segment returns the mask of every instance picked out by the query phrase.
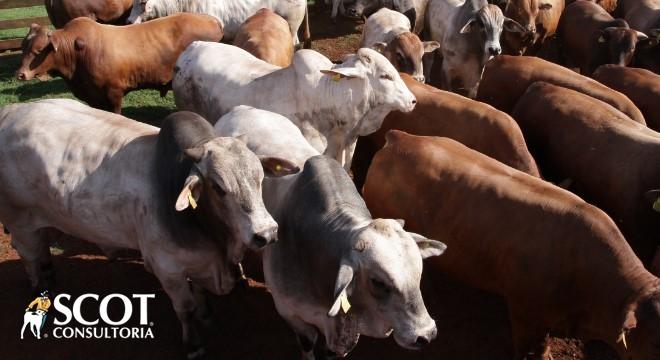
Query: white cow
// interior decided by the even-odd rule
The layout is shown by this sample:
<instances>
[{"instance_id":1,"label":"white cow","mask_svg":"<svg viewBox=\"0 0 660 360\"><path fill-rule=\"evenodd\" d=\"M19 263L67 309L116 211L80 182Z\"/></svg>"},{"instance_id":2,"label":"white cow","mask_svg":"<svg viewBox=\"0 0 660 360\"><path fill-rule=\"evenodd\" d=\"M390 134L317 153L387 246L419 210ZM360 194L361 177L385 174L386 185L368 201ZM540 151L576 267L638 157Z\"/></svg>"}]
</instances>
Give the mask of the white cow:
<instances>
[{"instance_id":1,"label":"white cow","mask_svg":"<svg viewBox=\"0 0 660 360\"><path fill-rule=\"evenodd\" d=\"M31 311L26 311L24 315L24 321L23 325L21 329L21 334L20 338L24 340L24 334L25 328L29 326L29 328L32 333L37 339L41 339L41 334L40 334L43 318L47 314L42 310L37 310L33 312Z\"/></svg>"},{"instance_id":2,"label":"white cow","mask_svg":"<svg viewBox=\"0 0 660 360\"><path fill-rule=\"evenodd\" d=\"M417 35L411 32L411 26L410 21L406 16L399 12L386 8L382 8L368 18L365 23L360 47L368 47L376 49L384 55L394 66L398 71L410 74L415 79L421 82L425 80L422 61L424 54L432 52L439 47L438 41L430 41L422 42Z\"/></svg>"},{"instance_id":3,"label":"white cow","mask_svg":"<svg viewBox=\"0 0 660 360\"><path fill-rule=\"evenodd\" d=\"M442 85L443 89L460 93L472 98L476 96L477 87L482 75L485 64L488 59L501 53L500 37L503 30L515 32L526 33L526 29L515 21L505 17L499 7L492 4L488 4L487 0L430 0L426 14L426 25L431 39L439 42L442 56ZM424 65L428 76L431 70L433 57L428 57L428 61Z\"/></svg>"},{"instance_id":4,"label":"white cow","mask_svg":"<svg viewBox=\"0 0 660 360\"><path fill-rule=\"evenodd\" d=\"M184 112L172 114L163 120L161 129L93 108L72 100L58 99L10 105L0 109L0 204L0 221L11 229L12 243L24 261L33 288L49 287L44 271L51 264L47 229L51 229L104 246L135 249L142 253L145 267L155 275L170 298L183 327L183 340L191 358L204 352L193 320L212 323L204 299L204 288L218 295L230 293L237 279L237 266L247 247L258 249L277 239L277 225L264 206L261 191L264 168L269 174L283 175L298 171L294 164L274 158L258 158L238 139L217 137L208 122L194 113Z\"/></svg>"},{"instance_id":5,"label":"white cow","mask_svg":"<svg viewBox=\"0 0 660 360\"><path fill-rule=\"evenodd\" d=\"M315 149L341 162L348 170L357 138L374 132L379 129L385 116L392 110L408 112L414 108L416 99L403 82L395 68L380 54L373 49L362 48L355 54L347 57L341 65L335 65L320 53L310 50L296 51L291 66L283 68L266 63L240 48L225 44L204 42L193 42L182 54L177 61L173 78L173 88L177 107L182 110L190 110L198 113L210 121L214 121L237 105L248 105L278 113L293 121Z\"/></svg>"},{"instance_id":6,"label":"white cow","mask_svg":"<svg viewBox=\"0 0 660 360\"><path fill-rule=\"evenodd\" d=\"M260 156L283 156L305 166L301 172L275 179L265 179L263 191L265 204L280 226L281 231L278 243L264 249L264 275L278 311L296 333L305 359L314 359L313 349L319 335L324 337L327 351L339 356L345 356L357 343L360 335L383 338L393 333L397 344L409 349L421 349L436 337L436 326L425 308L419 287L422 269L422 258L440 255L445 249L445 244L402 230L403 222L389 219L373 219L349 176L334 159L320 155L310 146L300 132L284 117L274 113L239 105L215 123L216 133L221 136L245 136L249 148Z\"/></svg>"},{"instance_id":7,"label":"white cow","mask_svg":"<svg viewBox=\"0 0 660 360\"><path fill-rule=\"evenodd\" d=\"M202 13L214 16L223 24L224 40L233 40L240 26L244 23L246 19L253 15L261 8L267 8L284 18L289 24L291 32L294 38L294 44L298 44L298 29L306 18L307 5L306 0L133 0L133 7L128 19L128 23L138 23L180 12Z\"/></svg>"}]
</instances>

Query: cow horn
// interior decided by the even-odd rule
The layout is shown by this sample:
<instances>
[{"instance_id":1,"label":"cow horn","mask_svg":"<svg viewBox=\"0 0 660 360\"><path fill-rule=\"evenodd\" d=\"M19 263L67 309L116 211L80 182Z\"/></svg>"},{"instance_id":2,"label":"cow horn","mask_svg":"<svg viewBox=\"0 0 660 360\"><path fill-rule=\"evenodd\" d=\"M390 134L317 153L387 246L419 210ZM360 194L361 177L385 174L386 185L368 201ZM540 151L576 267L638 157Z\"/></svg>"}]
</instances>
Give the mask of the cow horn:
<instances>
[{"instance_id":1,"label":"cow horn","mask_svg":"<svg viewBox=\"0 0 660 360\"><path fill-rule=\"evenodd\" d=\"M617 343L622 342L624 347L626 350L628 349L627 344L626 335L625 330L622 329L617 340Z\"/></svg>"}]
</instances>

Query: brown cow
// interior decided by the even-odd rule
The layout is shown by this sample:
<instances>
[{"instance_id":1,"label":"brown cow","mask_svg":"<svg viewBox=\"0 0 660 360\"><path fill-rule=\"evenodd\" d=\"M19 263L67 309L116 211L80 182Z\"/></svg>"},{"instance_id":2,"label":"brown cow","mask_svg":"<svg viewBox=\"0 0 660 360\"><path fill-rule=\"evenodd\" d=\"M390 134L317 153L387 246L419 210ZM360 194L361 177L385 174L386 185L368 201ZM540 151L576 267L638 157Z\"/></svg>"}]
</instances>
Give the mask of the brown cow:
<instances>
[{"instance_id":1,"label":"brown cow","mask_svg":"<svg viewBox=\"0 0 660 360\"><path fill-rule=\"evenodd\" d=\"M521 24L528 31L525 33L502 32L502 47L503 53L513 55L521 55L526 53L528 49L533 48L537 49L545 40L545 38L551 36L556 31L556 23L553 29L547 28L552 26L551 22L555 20L558 24L560 14L564 7L564 0L496 0L495 2L502 10L505 16L514 20ZM556 6L560 7L559 12L552 10ZM542 23L543 20L550 20L549 23Z\"/></svg>"},{"instance_id":2,"label":"brown cow","mask_svg":"<svg viewBox=\"0 0 660 360\"><path fill-rule=\"evenodd\" d=\"M660 76L650 71L644 69L624 67L613 65L602 65L593 74L594 79L607 86L624 94L634 102L637 107L641 110L649 127L660 132Z\"/></svg>"},{"instance_id":3,"label":"brown cow","mask_svg":"<svg viewBox=\"0 0 660 360\"><path fill-rule=\"evenodd\" d=\"M23 55L21 67L17 71L17 78L21 80L29 80L36 77L41 79L48 73L58 74L64 78L75 96L87 102L94 107L120 113L124 94L133 90L147 88L159 89L163 96L171 87L173 68L178 57L188 44L196 40L211 41L219 41L223 34L221 25L215 18L207 15L182 13L140 24L123 26L101 25L88 18L83 17L74 19L62 29L51 31L34 23L23 42Z\"/></svg>"},{"instance_id":4,"label":"brown cow","mask_svg":"<svg viewBox=\"0 0 660 360\"><path fill-rule=\"evenodd\" d=\"M406 73L400 76L417 99L415 109L409 113L394 111L387 115L379 131L368 136L359 138L354 155L352 166L353 177L358 189L362 188L369 166L375 153L384 146L386 133L391 129L400 129L415 135L443 136L451 138L506 164L537 177L539 173L534 160L528 150L521 132L517 124L510 116L487 105L453 93L437 89L433 87L416 81Z\"/></svg>"},{"instance_id":5,"label":"brown cow","mask_svg":"<svg viewBox=\"0 0 660 360\"><path fill-rule=\"evenodd\" d=\"M631 28L643 32L649 36L648 40L639 44L635 56L634 65L648 69L660 74L660 0L620 0L619 5L618 12L629 24Z\"/></svg>"},{"instance_id":6,"label":"brown cow","mask_svg":"<svg viewBox=\"0 0 660 360\"><path fill-rule=\"evenodd\" d=\"M519 98L523 95L529 85L536 81L543 81L575 90L583 93L610 104L636 121L645 124L643 115L633 102L624 95L587 77L578 74L559 65L534 57L523 56L518 57L502 55L490 60L486 65L478 91L477 100L485 102L500 110L510 114Z\"/></svg>"},{"instance_id":7,"label":"brown cow","mask_svg":"<svg viewBox=\"0 0 660 360\"><path fill-rule=\"evenodd\" d=\"M286 20L269 9L263 8L247 19L240 27L233 42L234 45L247 51L260 59L277 66L286 67L290 65L292 61L294 52L293 39L289 26Z\"/></svg>"},{"instance_id":8,"label":"brown cow","mask_svg":"<svg viewBox=\"0 0 660 360\"><path fill-rule=\"evenodd\" d=\"M597 4L606 11L611 14L614 13L617 8L619 1L617 0L588 0L590 1L596 4ZM575 2L577 0L567 0L565 5L569 5Z\"/></svg>"},{"instance_id":9,"label":"brown cow","mask_svg":"<svg viewBox=\"0 0 660 360\"><path fill-rule=\"evenodd\" d=\"M590 76L599 65L611 63L626 66L631 62L638 42L648 39L645 34L630 28L624 19L615 19L600 6L593 2L586 0L579 0L567 6L561 17L558 29L558 34L563 55L570 66L578 66L582 74Z\"/></svg>"},{"instance_id":10,"label":"brown cow","mask_svg":"<svg viewBox=\"0 0 660 360\"><path fill-rule=\"evenodd\" d=\"M542 173L551 181L570 180L571 190L589 202L605 210L616 222L637 254L646 266L650 265L657 246L660 245L660 215L653 208L660 210L654 203L658 197L655 193L660 187L660 134L640 124L634 122L615 109L590 97L572 90L540 82L530 86L515 108L513 116L519 124L531 150L539 164Z\"/></svg>"},{"instance_id":11,"label":"brown cow","mask_svg":"<svg viewBox=\"0 0 660 360\"><path fill-rule=\"evenodd\" d=\"M101 23L118 25L125 24L133 4L133 0L45 0L44 3L51 23L58 29L63 27L70 21L78 17L87 17L93 20Z\"/></svg>"},{"instance_id":12,"label":"brown cow","mask_svg":"<svg viewBox=\"0 0 660 360\"><path fill-rule=\"evenodd\" d=\"M600 210L567 191L509 167L448 138L412 136L395 130L387 134L387 144L375 157L364 188L365 201L374 216L404 219L407 230L441 239L449 246L443 257L425 263L425 271L442 272L475 287L494 292L506 298L508 307L516 359L549 359L546 337L549 330L561 331L565 335L586 340L600 339L616 349L627 360L659 360L658 345L660 337L660 280L648 272L632 251L612 220ZM627 351L621 341L616 340L625 333ZM529 351L535 353L536 357L527 356Z\"/></svg>"}]
</instances>

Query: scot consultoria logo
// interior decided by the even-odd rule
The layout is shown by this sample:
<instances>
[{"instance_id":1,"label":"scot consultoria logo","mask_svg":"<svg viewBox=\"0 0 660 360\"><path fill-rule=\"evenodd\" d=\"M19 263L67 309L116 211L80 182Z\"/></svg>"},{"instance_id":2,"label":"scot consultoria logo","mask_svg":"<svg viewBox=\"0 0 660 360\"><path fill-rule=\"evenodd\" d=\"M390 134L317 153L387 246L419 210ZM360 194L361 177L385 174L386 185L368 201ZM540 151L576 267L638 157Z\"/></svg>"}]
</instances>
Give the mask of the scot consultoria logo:
<instances>
[{"instance_id":1,"label":"scot consultoria logo","mask_svg":"<svg viewBox=\"0 0 660 360\"><path fill-rule=\"evenodd\" d=\"M23 339L25 331L28 326L33 335L38 339L41 339L41 331L45 324L47 318L47 314L51 304L49 297L48 291L44 291L28 305L25 311L23 324L21 330L21 339Z\"/></svg>"},{"instance_id":2,"label":"scot consultoria logo","mask_svg":"<svg viewBox=\"0 0 660 360\"><path fill-rule=\"evenodd\" d=\"M130 298L122 294L112 294L102 297L96 294L83 294L74 298L68 294L57 294L52 303L53 311L49 314L51 307L51 300L48 291L44 291L28 305L25 311L20 337L24 340L26 328L30 331L37 340L50 336L44 332L44 326L48 318L53 318L52 338L59 339L63 338L94 339L153 339L153 322L149 321L148 310L148 300L155 298L155 294L133 294ZM118 316L116 311L111 319L108 309L109 305L112 301L117 302L116 308L123 310L118 312L122 315ZM97 315L82 314L83 302L87 308L98 308ZM128 325L134 314L137 315L137 324Z\"/></svg>"}]
</instances>

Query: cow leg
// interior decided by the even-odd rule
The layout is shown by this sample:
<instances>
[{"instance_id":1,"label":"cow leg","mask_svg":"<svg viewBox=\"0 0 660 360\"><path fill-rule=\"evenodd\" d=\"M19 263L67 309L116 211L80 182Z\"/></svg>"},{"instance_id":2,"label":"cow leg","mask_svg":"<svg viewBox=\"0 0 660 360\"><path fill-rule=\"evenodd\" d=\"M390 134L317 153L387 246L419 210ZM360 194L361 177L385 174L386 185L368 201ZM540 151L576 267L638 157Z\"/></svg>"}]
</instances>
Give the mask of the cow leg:
<instances>
[{"instance_id":1,"label":"cow leg","mask_svg":"<svg viewBox=\"0 0 660 360\"><path fill-rule=\"evenodd\" d=\"M208 299L209 293L202 287L192 282L190 284L195 300L195 317L202 325L206 330L212 329L217 322L211 309Z\"/></svg>"},{"instance_id":2,"label":"cow leg","mask_svg":"<svg viewBox=\"0 0 660 360\"><path fill-rule=\"evenodd\" d=\"M155 275L158 279L171 300L175 311L182 327L182 335L183 343L188 359L198 359L203 357L206 352L200 335L194 323L194 314L196 306L194 295L190 288L187 278L182 274L172 273L158 266L158 262L152 262L151 267Z\"/></svg>"},{"instance_id":3,"label":"cow leg","mask_svg":"<svg viewBox=\"0 0 660 360\"><path fill-rule=\"evenodd\" d=\"M14 229L12 236L12 244L21 257L32 286L33 290L37 292L41 290L49 289L53 282L54 278L54 273L50 254L49 243L45 237L43 231L27 231L20 229Z\"/></svg>"},{"instance_id":4,"label":"cow leg","mask_svg":"<svg viewBox=\"0 0 660 360\"><path fill-rule=\"evenodd\" d=\"M300 346L302 355L302 360L315 360L314 350L318 337L318 330L313 326L296 317L287 317L286 320L292 328L296 334L298 342Z\"/></svg>"},{"instance_id":5,"label":"cow leg","mask_svg":"<svg viewBox=\"0 0 660 360\"><path fill-rule=\"evenodd\" d=\"M333 22L336 22L336 18L341 0L333 0L332 5L332 9L331 18Z\"/></svg>"},{"instance_id":6,"label":"cow leg","mask_svg":"<svg viewBox=\"0 0 660 360\"><path fill-rule=\"evenodd\" d=\"M113 88L108 90L107 94L109 105L109 110L117 114L121 114L123 98L124 94L122 90Z\"/></svg>"},{"instance_id":7,"label":"cow leg","mask_svg":"<svg viewBox=\"0 0 660 360\"><path fill-rule=\"evenodd\" d=\"M544 327L533 324L528 313L518 313L510 308L510 317L515 355L514 360L552 360L549 347L548 338L548 331Z\"/></svg>"}]
</instances>

